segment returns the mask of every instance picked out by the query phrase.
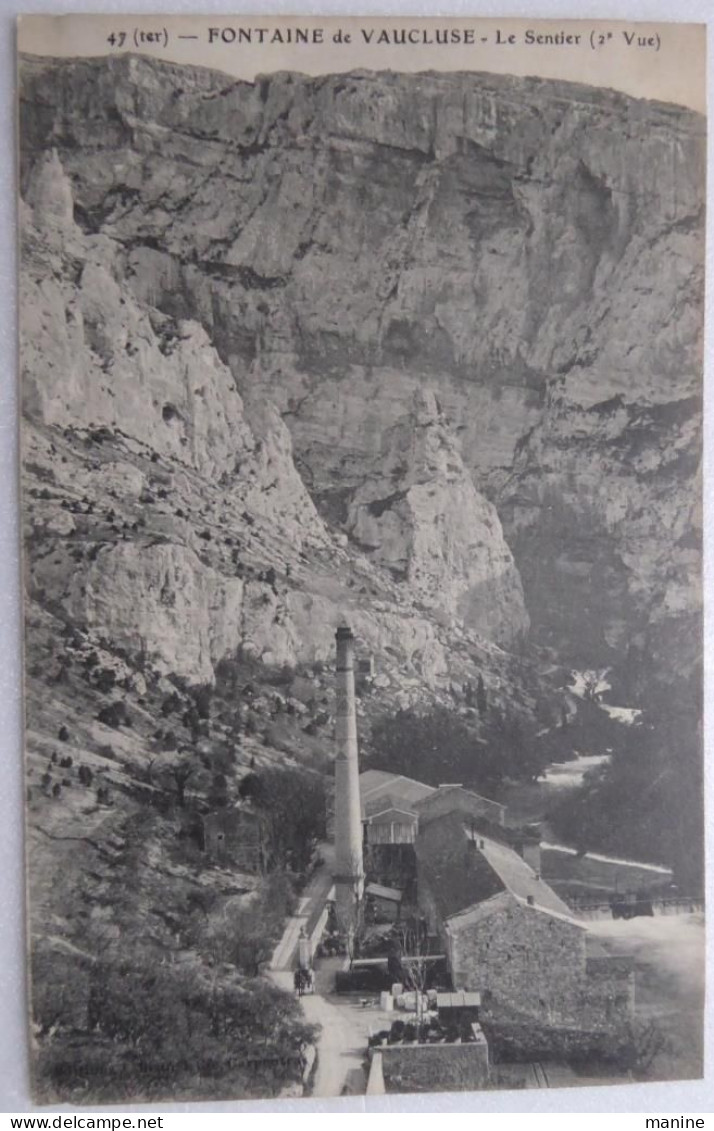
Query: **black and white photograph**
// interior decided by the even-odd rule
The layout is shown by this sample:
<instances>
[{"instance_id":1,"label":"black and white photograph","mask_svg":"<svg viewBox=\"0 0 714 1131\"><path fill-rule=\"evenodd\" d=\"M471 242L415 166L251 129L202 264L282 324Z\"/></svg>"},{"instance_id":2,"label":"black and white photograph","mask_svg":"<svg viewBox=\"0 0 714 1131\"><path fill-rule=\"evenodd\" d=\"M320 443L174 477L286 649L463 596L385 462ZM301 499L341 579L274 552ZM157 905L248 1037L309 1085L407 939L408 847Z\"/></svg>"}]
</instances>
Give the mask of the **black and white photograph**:
<instances>
[{"instance_id":1,"label":"black and white photograph","mask_svg":"<svg viewBox=\"0 0 714 1131\"><path fill-rule=\"evenodd\" d=\"M702 406L706 123L704 28L697 25L458 19L116 16L23 17L18 32L20 347L29 1049L35 1103L85 1105L489 1092L699 1080L703 1074L704 944L704 814L702 740Z\"/></svg>"}]
</instances>

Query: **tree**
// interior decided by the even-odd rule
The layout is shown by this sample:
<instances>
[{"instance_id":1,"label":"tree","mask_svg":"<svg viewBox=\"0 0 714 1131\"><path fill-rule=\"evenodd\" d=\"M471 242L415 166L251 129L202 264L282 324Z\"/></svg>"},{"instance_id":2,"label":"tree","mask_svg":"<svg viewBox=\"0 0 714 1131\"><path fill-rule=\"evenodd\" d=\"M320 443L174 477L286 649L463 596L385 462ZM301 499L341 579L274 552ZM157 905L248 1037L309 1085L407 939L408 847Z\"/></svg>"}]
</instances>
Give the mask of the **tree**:
<instances>
[{"instance_id":1,"label":"tree","mask_svg":"<svg viewBox=\"0 0 714 1131\"><path fill-rule=\"evenodd\" d=\"M400 966L403 973L404 985L415 992L417 1036L421 1025L423 998L427 989L429 969L427 935L421 920L407 919L395 925L395 935L398 941Z\"/></svg>"},{"instance_id":2,"label":"tree","mask_svg":"<svg viewBox=\"0 0 714 1131\"><path fill-rule=\"evenodd\" d=\"M648 1021L639 1020L631 1023L629 1027L628 1056L629 1063L627 1066L641 1078L647 1076L656 1058L663 1053L672 1051L673 1045L658 1020L652 1019Z\"/></svg>"},{"instance_id":3,"label":"tree","mask_svg":"<svg viewBox=\"0 0 714 1131\"><path fill-rule=\"evenodd\" d=\"M66 1092L70 1088L101 1095L104 1088L115 1099L142 1094L183 1092L205 1079L208 1096L222 1085L249 1091L252 1080L245 1067L246 1060L261 1064L261 1088L276 1092L288 1081L301 1079L305 1046L315 1041L318 1029L306 1023L294 996L261 979L249 980L224 968L165 963L149 947L121 952L106 951L98 956L89 973L88 1028L94 1036L81 1042L53 1042L45 1048L40 1070L56 1089ZM56 1009L42 1011L50 1019Z\"/></svg>"},{"instance_id":4,"label":"tree","mask_svg":"<svg viewBox=\"0 0 714 1131\"><path fill-rule=\"evenodd\" d=\"M293 910L295 899L293 890L286 876L276 873L268 877L257 897L248 904L230 900L201 928L199 939L186 939L189 943L193 942L203 954L215 963L230 963L247 976L257 977L271 957L283 929L285 919Z\"/></svg>"},{"instance_id":5,"label":"tree","mask_svg":"<svg viewBox=\"0 0 714 1131\"><path fill-rule=\"evenodd\" d=\"M536 736L531 730L527 730L519 716L507 716L494 709L489 712L489 720L484 732L489 754L489 765L497 769L501 777L508 777L514 780L535 781L541 776L549 760L546 750L537 742Z\"/></svg>"},{"instance_id":6,"label":"tree","mask_svg":"<svg viewBox=\"0 0 714 1131\"><path fill-rule=\"evenodd\" d=\"M224 808L229 803L229 797L228 782L226 776L221 773L215 773L212 778L210 791L207 799L209 804L213 808Z\"/></svg>"},{"instance_id":7,"label":"tree","mask_svg":"<svg viewBox=\"0 0 714 1131\"><path fill-rule=\"evenodd\" d=\"M374 767L413 777L430 784L437 785L443 782L459 782L478 791L487 791L496 787L506 777L534 781L542 771L547 761L517 716L505 716L493 708L489 708L487 724L477 731L473 724L454 711L443 707L435 707L423 713L403 709L391 716L384 716L376 722L372 732L373 755L370 761Z\"/></svg>"},{"instance_id":8,"label":"tree","mask_svg":"<svg viewBox=\"0 0 714 1131\"><path fill-rule=\"evenodd\" d=\"M326 803L324 778L319 774L292 767L272 767L245 775L239 786L240 796L253 802L265 814L268 831L268 848L270 863L273 867L292 866L293 870L304 871L310 862L315 842L325 838Z\"/></svg>"},{"instance_id":9,"label":"tree","mask_svg":"<svg viewBox=\"0 0 714 1131\"><path fill-rule=\"evenodd\" d=\"M605 668L603 669L593 669L582 672L583 686L583 697L587 700L593 702L598 701L598 696L610 687L606 680L609 669Z\"/></svg>"},{"instance_id":10,"label":"tree","mask_svg":"<svg viewBox=\"0 0 714 1131\"><path fill-rule=\"evenodd\" d=\"M488 707L487 695L482 675L479 673L476 694L476 701L479 714L482 718L486 715Z\"/></svg>"},{"instance_id":11,"label":"tree","mask_svg":"<svg viewBox=\"0 0 714 1131\"><path fill-rule=\"evenodd\" d=\"M197 713L199 718L206 721L210 719L211 707L213 692L211 685L200 685L192 689L192 693Z\"/></svg>"},{"instance_id":12,"label":"tree","mask_svg":"<svg viewBox=\"0 0 714 1131\"><path fill-rule=\"evenodd\" d=\"M630 726L610 724L609 731L612 754L609 761L586 775L580 788L569 793L548 815L559 835L577 847L617 853L674 867L678 883L695 895L702 885L703 805L703 765L697 698L688 699L686 687L673 685L668 691L660 687L650 703L643 705L642 724Z\"/></svg>"},{"instance_id":13,"label":"tree","mask_svg":"<svg viewBox=\"0 0 714 1131\"><path fill-rule=\"evenodd\" d=\"M478 786L500 778L498 767L490 763L488 751L479 741L476 731L455 711L439 706L421 713L411 710L400 710L393 715L384 716L375 723L372 733L373 756L370 761L376 767L413 777L432 785L447 781L457 781Z\"/></svg>"},{"instance_id":14,"label":"tree","mask_svg":"<svg viewBox=\"0 0 714 1131\"><path fill-rule=\"evenodd\" d=\"M183 761L172 766L171 771L174 781L176 789L178 803L181 808L185 807L186 793L186 787L188 782L195 772L195 768L187 761Z\"/></svg>"}]
</instances>

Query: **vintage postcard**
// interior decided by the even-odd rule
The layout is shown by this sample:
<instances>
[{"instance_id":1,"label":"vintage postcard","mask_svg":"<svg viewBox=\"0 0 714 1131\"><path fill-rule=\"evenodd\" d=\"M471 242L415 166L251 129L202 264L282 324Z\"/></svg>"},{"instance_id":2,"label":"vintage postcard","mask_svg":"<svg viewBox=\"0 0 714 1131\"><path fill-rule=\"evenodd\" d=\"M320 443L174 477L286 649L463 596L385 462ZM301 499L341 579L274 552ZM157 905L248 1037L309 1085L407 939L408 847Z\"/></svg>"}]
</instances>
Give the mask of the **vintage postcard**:
<instances>
[{"instance_id":1,"label":"vintage postcard","mask_svg":"<svg viewBox=\"0 0 714 1131\"><path fill-rule=\"evenodd\" d=\"M690 25L551 21L125 16L23 17L19 27L21 354L31 1055L36 1100L77 1104L581 1086L701 1077L704 976L700 486L705 181L704 28Z\"/></svg>"}]
</instances>

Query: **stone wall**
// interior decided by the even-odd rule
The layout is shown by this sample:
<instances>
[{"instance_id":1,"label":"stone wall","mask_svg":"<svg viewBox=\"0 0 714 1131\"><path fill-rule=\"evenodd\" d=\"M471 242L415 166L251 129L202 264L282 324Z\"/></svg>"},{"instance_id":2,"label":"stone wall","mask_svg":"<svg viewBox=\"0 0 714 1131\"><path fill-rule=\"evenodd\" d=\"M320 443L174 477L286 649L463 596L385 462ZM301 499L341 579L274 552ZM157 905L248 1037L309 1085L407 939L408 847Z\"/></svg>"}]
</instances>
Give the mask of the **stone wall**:
<instances>
[{"instance_id":1,"label":"stone wall","mask_svg":"<svg viewBox=\"0 0 714 1131\"><path fill-rule=\"evenodd\" d=\"M444 920L457 913L502 891L505 886L472 841L465 835L463 814L450 812L437 819L421 822L416 847L418 887L421 901L423 892L429 889L439 915Z\"/></svg>"},{"instance_id":2,"label":"stone wall","mask_svg":"<svg viewBox=\"0 0 714 1131\"><path fill-rule=\"evenodd\" d=\"M420 879L418 886L419 909L422 915L426 918L430 935L437 935L443 942L450 960L450 953L449 949L450 942L438 909L431 887Z\"/></svg>"},{"instance_id":3,"label":"stone wall","mask_svg":"<svg viewBox=\"0 0 714 1131\"><path fill-rule=\"evenodd\" d=\"M487 1041L479 1025L473 1025L474 1041L460 1044L426 1044L408 1043L381 1046L373 1055L381 1055L383 1076L387 1092L476 1090L486 1087L489 1079L489 1053Z\"/></svg>"},{"instance_id":4,"label":"stone wall","mask_svg":"<svg viewBox=\"0 0 714 1131\"><path fill-rule=\"evenodd\" d=\"M578 1012L583 1028L616 1030L626 1024L633 1017L635 1002L635 976L632 961L628 956L612 956L588 957L586 964L586 979L579 993Z\"/></svg>"},{"instance_id":5,"label":"stone wall","mask_svg":"<svg viewBox=\"0 0 714 1131\"><path fill-rule=\"evenodd\" d=\"M489 993L493 1011L503 1008L558 1023L577 1019L580 994L586 975L585 930L576 924L522 904L509 894L504 893L469 913L454 917L447 925L448 950L455 987Z\"/></svg>"}]
</instances>

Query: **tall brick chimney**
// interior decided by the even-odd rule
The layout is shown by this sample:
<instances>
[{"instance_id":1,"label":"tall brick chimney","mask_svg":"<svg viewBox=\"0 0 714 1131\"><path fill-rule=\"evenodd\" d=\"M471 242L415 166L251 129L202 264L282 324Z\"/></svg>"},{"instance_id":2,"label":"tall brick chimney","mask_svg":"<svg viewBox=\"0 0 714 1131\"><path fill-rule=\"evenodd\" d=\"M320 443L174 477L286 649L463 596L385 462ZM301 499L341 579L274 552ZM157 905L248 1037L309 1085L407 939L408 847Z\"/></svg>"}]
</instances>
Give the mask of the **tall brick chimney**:
<instances>
[{"instance_id":1,"label":"tall brick chimney","mask_svg":"<svg viewBox=\"0 0 714 1131\"><path fill-rule=\"evenodd\" d=\"M335 869L334 876L338 921L346 931L354 922L357 903L362 898L364 885L364 871L362 849L362 834L354 676L354 637L350 628L345 625L339 627L336 633L337 658L336 667L336 719L335 800Z\"/></svg>"}]
</instances>

